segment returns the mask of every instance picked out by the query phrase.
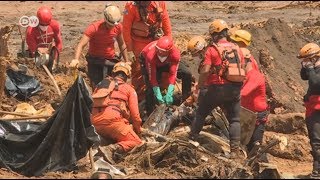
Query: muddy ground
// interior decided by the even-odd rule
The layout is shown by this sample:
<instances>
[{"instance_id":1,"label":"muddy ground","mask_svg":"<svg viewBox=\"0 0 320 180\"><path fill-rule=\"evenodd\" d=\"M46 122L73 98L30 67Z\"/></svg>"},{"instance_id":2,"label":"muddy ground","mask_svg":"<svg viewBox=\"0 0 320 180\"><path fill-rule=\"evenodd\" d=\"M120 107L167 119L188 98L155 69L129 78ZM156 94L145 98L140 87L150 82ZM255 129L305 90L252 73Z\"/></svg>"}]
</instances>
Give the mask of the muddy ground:
<instances>
[{"instance_id":1,"label":"muddy ground","mask_svg":"<svg viewBox=\"0 0 320 180\"><path fill-rule=\"evenodd\" d=\"M206 34L211 21L216 18L224 19L232 27L237 28L241 27L251 32L254 40L249 48L259 64L268 81L268 98L273 115L268 124L265 141L267 142L274 135L287 137L289 147L282 151L276 146L268 155L269 159L278 166L280 172L286 174L294 174L297 178L308 174L312 170L309 142L305 130L302 99L308 84L299 78L300 63L296 57L298 51L307 42L312 42L320 43L320 3L304 1L289 2L245 1L241 2L215 1L196 1L177 2L169 1L167 3L176 45L182 50L183 60L187 62L195 77L199 76L196 70L199 62L190 61L190 57L185 53L186 43L193 35ZM63 42L63 51L60 57L62 68L55 76L63 94L65 94L74 81L72 74L65 66L74 58L74 49L86 27L93 21L103 18L102 11L106 2L84 2L45 2L39 1L35 2L19 1L8 2L2 1L0 5L0 27L18 23L20 17L24 15L30 16L35 15L39 6L46 5L51 7L55 18L61 23ZM34 67L32 59L17 59L16 54L21 48L21 40L19 32L16 28L11 34L8 44L10 55L9 59L11 67L17 68L18 63L27 65L31 74L35 74L45 89L28 102L38 109L49 103L54 106L59 102L59 98L52 84L42 69ZM68 173L48 173L39 178L89 178L90 171L89 160L85 158L79 162L79 171ZM1 110L14 111L19 101L9 97L4 97L1 101ZM0 178L26 178L15 173L8 172L2 169L0 173ZM162 170L161 174L145 172L135 177L149 177L164 178ZM123 10L125 1L121 2L113 2ZM182 178L168 173L164 177ZM292 113L299 113L301 114L293 117ZM85 77L85 73L79 72Z\"/></svg>"}]
</instances>

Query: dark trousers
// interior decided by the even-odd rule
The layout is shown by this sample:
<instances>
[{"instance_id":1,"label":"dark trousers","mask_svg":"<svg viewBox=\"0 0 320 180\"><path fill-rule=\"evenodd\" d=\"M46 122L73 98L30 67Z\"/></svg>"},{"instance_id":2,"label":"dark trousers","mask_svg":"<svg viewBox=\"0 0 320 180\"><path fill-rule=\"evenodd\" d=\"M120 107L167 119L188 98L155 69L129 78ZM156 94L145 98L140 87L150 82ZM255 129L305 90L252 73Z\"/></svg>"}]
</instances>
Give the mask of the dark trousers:
<instances>
[{"instance_id":1,"label":"dark trousers","mask_svg":"<svg viewBox=\"0 0 320 180\"><path fill-rule=\"evenodd\" d=\"M199 103L198 101L199 106L196 111L196 115L191 125L191 135L195 135L199 134L203 127L206 118L212 110L218 106L222 107L226 110L227 114L227 118L229 122L230 136L230 147L235 148L239 147L240 143L240 133L241 129L240 124L240 94L241 84L235 84L213 85L208 86L207 92L203 91L205 93L203 97L199 98Z\"/></svg>"},{"instance_id":2,"label":"dark trousers","mask_svg":"<svg viewBox=\"0 0 320 180\"><path fill-rule=\"evenodd\" d=\"M185 100L191 95L192 81L192 74L191 72L184 62L181 61L179 65L179 67L177 73L177 78L181 79L182 81L182 94L181 103Z\"/></svg>"},{"instance_id":3,"label":"dark trousers","mask_svg":"<svg viewBox=\"0 0 320 180\"><path fill-rule=\"evenodd\" d=\"M258 142L261 144L263 140L263 137L265 129L265 121L269 113L268 111L263 111L265 112L258 112L257 115L257 122L255 128L255 129L251 138L248 144L247 145L247 149L249 153L252 149L255 143Z\"/></svg>"},{"instance_id":4,"label":"dark trousers","mask_svg":"<svg viewBox=\"0 0 320 180\"><path fill-rule=\"evenodd\" d=\"M177 78L181 79L182 81L182 98L174 103L175 104L179 104L191 95L192 77L192 75L190 71L186 65L182 62L180 62L179 67L177 73ZM146 106L147 115L150 115L153 111L157 102L154 95L152 87L149 82L147 70L145 68L145 61L143 56L140 56L140 59L142 74L144 76L144 80L147 86L146 93ZM160 82L161 78L161 74L164 72L169 72L169 66L170 65L157 68L157 81Z\"/></svg>"},{"instance_id":5,"label":"dark trousers","mask_svg":"<svg viewBox=\"0 0 320 180\"><path fill-rule=\"evenodd\" d=\"M89 56L88 54L86 57L86 60L88 64L88 71L87 75L91 82L91 87L94 89L97 84L101 81L102 81L104 77L109 76L111 76L114 65L117 62L113 62L114 60L111 61L99 58ZM109 63L106 63L106 61L109 61Z\"/></svg>"},{"instance_id":6,"label":"dark trousers","mask_svg":"<svg viewBox=\"0 0 320 180\"><path fill-rule=\"evenodd\" d=\"M313 157L313 169L320 172L320 131L320 111L314 111L310 116L306 118L306 122L308 133L309 138L311 147L311 153Z\"/></svg>"}]
</instances>

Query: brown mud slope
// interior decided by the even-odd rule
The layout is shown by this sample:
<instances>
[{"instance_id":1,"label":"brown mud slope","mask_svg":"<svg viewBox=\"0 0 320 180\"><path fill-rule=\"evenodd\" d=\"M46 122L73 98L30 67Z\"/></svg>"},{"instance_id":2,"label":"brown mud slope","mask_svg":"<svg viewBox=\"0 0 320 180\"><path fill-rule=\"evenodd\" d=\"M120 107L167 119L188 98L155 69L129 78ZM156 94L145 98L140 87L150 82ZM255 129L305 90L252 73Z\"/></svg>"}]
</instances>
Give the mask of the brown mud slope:
<instances>
[{"instance_id":1,"label":"brown mud slope","mask_svg":"<svg viewBox=\"0 0 320 180\"><path fill-rule=\"evenodd\" d=\"M252 33L253 39L251 47L249 48L261 67L266 76L266 78L270 88L268 94L271 99L271 108L275 113L298 112L303 112L304 108L302 105L302 97L306 90L306 83L301 80L299 72L301 67L300 62L296 57L300 48L307 42L298 34L285 22L279 19L270 18L268 21L257 24L249 24L243 28Z\"/></svg>"}]
</instances>

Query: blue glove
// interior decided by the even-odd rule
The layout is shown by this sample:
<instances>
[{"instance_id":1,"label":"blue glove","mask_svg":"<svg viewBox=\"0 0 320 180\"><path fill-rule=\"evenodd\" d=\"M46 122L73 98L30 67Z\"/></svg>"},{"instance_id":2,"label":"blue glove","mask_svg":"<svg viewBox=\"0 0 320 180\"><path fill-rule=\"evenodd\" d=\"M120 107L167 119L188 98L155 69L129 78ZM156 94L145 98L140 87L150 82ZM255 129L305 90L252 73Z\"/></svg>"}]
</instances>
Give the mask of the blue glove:
<instances>
[{"instance_id":1,"label":"blue glove","mask_svg":"<svg viewBox=\"0 0 320 180\"><path fill-rule=\"evenodd\" d=\"M157 100L160 104L165 103L165 102L162 95L159 87L158 86L154 86L156 87L153 87L153 91L155 96Z\"/></svg>"},{"instance_id":2,"label":"blue glove","mask_svg":"<svg viewBox=\"0 0 320 180\"><path fill-rule=\"evenodd\" d=\"M173 104L173 98L174 88L175 86L171 84L168 86L168 90L167 93L163 98L166 104L169 105Z\"/></svg>"}]
</instances>

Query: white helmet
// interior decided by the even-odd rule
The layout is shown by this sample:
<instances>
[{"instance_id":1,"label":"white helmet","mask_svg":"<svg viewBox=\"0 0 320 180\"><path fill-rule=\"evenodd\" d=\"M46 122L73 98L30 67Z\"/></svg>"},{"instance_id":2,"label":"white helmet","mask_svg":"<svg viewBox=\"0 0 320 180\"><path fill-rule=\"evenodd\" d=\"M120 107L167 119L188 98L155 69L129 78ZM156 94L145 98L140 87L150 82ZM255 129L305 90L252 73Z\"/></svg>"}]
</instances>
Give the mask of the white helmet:
<instances>
[{"instance_id":1,"label":"white helmet","mask_svg":"<svg viewBox=\"0 0 320 180\"><path fill-rule=\"evenodd\" d=\"M110 26L114 26L120 23L122 15L120 10L117 6L109 5L111 6L107 6L104 11L104 14L107 25L108 23Z\"/></svg>"}]
</instances>

